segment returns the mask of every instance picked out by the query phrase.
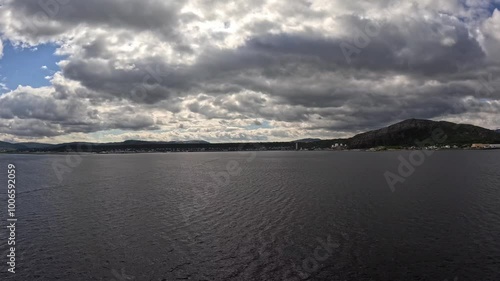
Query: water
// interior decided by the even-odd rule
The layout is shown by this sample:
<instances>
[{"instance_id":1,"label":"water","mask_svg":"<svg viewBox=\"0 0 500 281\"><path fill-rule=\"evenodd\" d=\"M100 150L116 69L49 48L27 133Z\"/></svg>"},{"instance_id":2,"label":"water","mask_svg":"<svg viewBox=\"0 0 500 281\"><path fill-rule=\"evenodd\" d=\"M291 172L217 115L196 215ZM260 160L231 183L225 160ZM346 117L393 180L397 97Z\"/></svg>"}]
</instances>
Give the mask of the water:
<instances>
[{"instance_id":1,"label":"water","mask_svg":"<svg viewBox=\"0 0 500 281\"><path fill-rule=\"evenodd\" d=\"M6 273L7 230L0 232L2 255L0 280L331 280L460 280L500 280L500 151L439 151L428 157L404 183L397 183L393 193L384 177L386 171L397 172L398 156L409 157L409 152L246 152L103 155L1 155L1 179L2 225L6 225L7 163L14 163L17 167L17 274Z\"/></svg>"}]
</instances>

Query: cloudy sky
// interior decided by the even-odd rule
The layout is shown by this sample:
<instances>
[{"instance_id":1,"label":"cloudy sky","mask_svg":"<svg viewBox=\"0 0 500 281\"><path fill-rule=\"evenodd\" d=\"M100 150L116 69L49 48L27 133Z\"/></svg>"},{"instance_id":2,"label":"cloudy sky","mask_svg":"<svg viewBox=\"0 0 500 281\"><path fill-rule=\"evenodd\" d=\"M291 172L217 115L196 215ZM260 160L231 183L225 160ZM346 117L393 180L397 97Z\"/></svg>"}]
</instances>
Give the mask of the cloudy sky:
<instances>
[{"instance_id":1,"label":"cloudy sky","mask_svg":"<svg viewBox=\"0 0 500 281\"><path fill-rule=\"evenodd\" d=\"M233 1L211 0L85 0L0 0L0 141L19 141L63 142L76 140L99 141L119 141L128 139L171 140L203 139L214 142L254 140L288 140L306 137L334 138L350 136L361 131L378 128L409 118L420 118L469 123L492 129L500 128L500 0L416 0L412 1L374 0L241 0Z\"/></svg>"}]
</instances>

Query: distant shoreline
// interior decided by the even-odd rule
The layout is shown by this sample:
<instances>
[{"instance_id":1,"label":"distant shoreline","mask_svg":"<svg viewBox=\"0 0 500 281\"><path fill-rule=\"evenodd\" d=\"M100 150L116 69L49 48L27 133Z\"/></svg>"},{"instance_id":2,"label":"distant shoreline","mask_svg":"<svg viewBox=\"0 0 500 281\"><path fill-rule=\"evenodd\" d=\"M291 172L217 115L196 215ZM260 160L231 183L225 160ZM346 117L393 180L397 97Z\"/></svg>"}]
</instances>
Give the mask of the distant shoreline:
<instances>
[{"instance_id":1,"label":"distant shoreline","mask_svg":"<svg viewBox=\"0 0 500 281\"><path fill-rule=\"evenodd\" d=\"M331 152L335 153L346 152L366 152L377 153L401 151L423 151L427 150L434 151L491 151L500 150L500 148L481 148L483 149L471 148L429 149L412 149L408 148L406 149L386 149L382 150L362 149L345 149L341 150L329 149L305 150L226 150L222 150L218 151L214 150L202 151L170 151L166 152L156 151L112 152L79 152L75 151L71 152L0 152L0 155L70 155L119 155L142 154L160 154L183 153L210 153L233 152L306 152Z\"/></svg>"}]
</instances>

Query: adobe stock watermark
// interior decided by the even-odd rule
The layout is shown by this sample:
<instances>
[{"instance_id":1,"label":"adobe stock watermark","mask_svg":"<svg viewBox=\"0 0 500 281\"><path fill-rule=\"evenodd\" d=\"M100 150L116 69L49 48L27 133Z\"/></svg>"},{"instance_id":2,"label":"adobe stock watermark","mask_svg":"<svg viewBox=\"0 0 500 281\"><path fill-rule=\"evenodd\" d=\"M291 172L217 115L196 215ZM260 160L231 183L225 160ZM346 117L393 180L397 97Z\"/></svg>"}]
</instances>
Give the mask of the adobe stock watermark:
<instances>
[{"instance_id":1,"label":"adobe stock watermark","mask_svg":"<svg viewBox=\"0 0 500 281\"><path fill-rule=\"evenodd\" d=\"M135 280L135 276L129 275L125 273L125 269L123 268L122 267L120 272L119 272L114 269L111 270L111 274L112 274L114 278L110 279L110 281L128 281Z\"/></svg>"},{"instance_id":2,"label":"adobe stock watermark","mask_svg":"<svg viewBox=\"0 0 500 281\"><path fill-rule=\"evenodd\" d=\"M184 222L184 227L180 226L177 229L183 233L184 240L193 243L200 238L188 230L189 226L196 222L195 214L201 212L208 207L217 197L220 193L221 189L229 185L233 182L233 178L241 174L244 170L245 163L250 163L256 159L258 147L254 149L245 151L243 146L239 146L238 154L248 156L241 159L236 159L228 160L223 167L223 171L215 171L208 173L214 186L209 186L193 187L189 195L192 201L188 203L179 203L178 208ZM187 257L191 254L183 247L179 241L163 232L158 232L153 235L165 245L170 245L172 251ZM216 237L210 241L215 245L219 245L219 238ZM197 272L198 278L207 279L203 273Z\"/></svg>"},{"instance_id":3,"label":"adobe stock watermark","mask_svg":"<svg viewBox=\"0 0 500 281\"><path fill-rule=\"evenodd\" d=\"M332 236L328 235L326 239L318 238L316 239L317 245L313 251L309 256L302 260L302 262L297 265L295 262L292 262L292 268L285 271L283 276L283 280L288 281L307 280L312 278L313 274L317 273L320 269L323 263L333 256L334 252L339 249L341 245L339 242L333 241ZM349 237L346 233L342 233L342 237L347 241Z\"/></svg>"},{"instance_id":4,"label":"adobe stock watermark","mask_svg":"<svg viewBox=\"0 0 500 281\"><path fill-rule=\"evenodd\" d=\"M83 144L77 144L76 150L71 149L71 147L67 145L65 152L68 153L64 159L57 159L52 163L52 167L59 181L62 182L65 174L71 174L77 167L81 165L82 159L82 155L86 153L93 153L93 145L89 143L85 143ZM142 80L142 84L138 85L131 90L132 99L139 101L143 101L148 98L149 91L161 84L167 76L168 78L172 74L168 71L162 71L160 65L156 65L154 68L149 66L144 69L146 73Z\"/></svg>"},{"instance_id":5,"label":"adobe stock watermark","mask_svg":"<svg viewBox=\"0 0 500 281\"><path fill-rule=\"evenodd\" d=\"M34 33L36 33L44 26L57 16L63 6L67 6L72 0L38 0L37 3L40 10L31 17L28 21L28 28Z\"/></svg>"},{"instance_id":6,"label":"adobe stock watermark","mask_svg":"<svg viewBox=\"0 0 500 281\"><path fill-rule=\"evenodd\" d=\"M475 94L486 94L486 96L489 96L493 94L496 90L495 83L493 80L493 75L490 73L486 75L481 75L478 80L478 84L476 86L475 90Z\"/></svg>"},{"instance_id":7,"label":"adobe stock watermark","mask_svg":"<svg viewBox=\"0 0 500 281\"><path fill-rule=\"evenodd\" d=\"M387 24L387 22L379 22L371 20L368 20L362 28L358 27L354 27L354 36L349 42L345 41L342 41L339 46L348 64L351 64L353 57L360 54L362 50L368 47L377 36L379 36L383 26ZM378 13L384 14L388 17L393 17L395 9L397 8L401 1L394 0L396 1L388 1L383 9ZM427 34L420 34L424 36L427 36Z\"/></svg>"},{"instance_id":8,"label":"adobe stock watermark","mask_svg":"<svg viewBox=\"0 0 500 281\"><path fill-rule=\"evenodd\" d=\"M161 64L156 64L154 68L150 66L143 69L147 74L143 77L141 81L142 83L138 85L131 89L130 93L131 95L131 99L135 101L142 101L146 100L150 91L162 84L166 79L172 75L172 71L163 69Z\"/></svg>"},{"instance_id":9,"label":"adobe stock watermark","mask_svg":"<svg viewBox=\"0 0 500 281\"><path fill-rule=\"evenodd\" d=\"M243 170L243 166L241 161L233 160L229 160L224 167L224 171L214 172L210 172L210 176L215 185L212 189L205 186L198 188L193 187L192 189L194 196L192 204L186 204L180 203L179 208L186 223L187 223L195 212L206 208L210 203L213 200L218 196L221 188L231 184L231 179L241 174ZM238 153L249 156L243 160L243 163L250 163L254 161L257 155L256 151L261 147L256 145L255 150L247 151L242 151L244 146L240 146Z\"/></svg>"},{"instance_id":10,"label":"adobe stock watermark","mask_svg":"<svg viewBox=\"0 0 500 281\"><path fill-rule=\"evenodd\" d=\"M81 164L83 159L82 156L85 153L91 153L93 149L92 148L92 144L85 143L87 144L77 144L76 150L74 150L68 145L66 148L65 152L68 153L65 157L55 159L52 163L52 168L56 176L60 183L63 181L65 174L70 174Z\"/></svg>"},{"instance_id":11,"label":"adobe stock watermark","mask_svg":"<svg viewBox=\"0 0 500 281\"><path fill-rule=\"evenodd\" d=\"M362 29L358 27L354 27L354 36L351 42L346 42L344 41L340 43L340 48L348 64L352 64L352 57L361 53L363 49L367 48L371 44L372 40L380 34L381 29L381 25L375 22L370 21L366 23Z\"/></svg>"},{"instance_id":12,"label":"adobe stock watermark","mask_svg":"<svg viewBox=\"0 0 500 281\"><path fill-rule=\"evenodd\" d=\"M426 147L433 146L437 143L440 144L444 143L448 137L445 133L440 127L432 131L431 137L428 138L422 141L415 141L415 145L421 149L411 151L408 156L408 159L400 155L398 156L399 164L397 169L397 173L387 171L384 173L384 177L388 185L392 192L395 192L396 188L396 184L400 183L404 183L406 179L413 175L417 167L423 165L426 160L436 152L431 149L426 149Z\"/></svg>"}]
</instances>

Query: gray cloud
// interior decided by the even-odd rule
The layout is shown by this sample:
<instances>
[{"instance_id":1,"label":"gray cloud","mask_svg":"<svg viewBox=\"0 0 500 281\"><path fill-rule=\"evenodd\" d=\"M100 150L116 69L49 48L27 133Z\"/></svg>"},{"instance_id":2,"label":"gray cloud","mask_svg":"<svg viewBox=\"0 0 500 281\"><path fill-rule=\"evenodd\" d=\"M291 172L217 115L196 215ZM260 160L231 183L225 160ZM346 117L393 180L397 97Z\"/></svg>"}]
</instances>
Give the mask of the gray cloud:
<instances>
[{"instance_id":1,"label":"gray cloud","mask_svg":"<svg viewBox=\"0 0 500 281\"><path fill-rule=\"evenodd\" d=\"M179 1L160 1L156 0L134 1L123 1L119 0L105 1L92 0L88 1L76 1L72 0L56 1L48 1L28 0L26 1L7 1L7 8L14 14L13 16L23 19L26 23L24 25L14 26L16 32L28 34L35 38L58 35L79 25L86 24L92 27L119 29L131 29L134 31L150 31L167 36L175 34L179 11L182 6Z\"/></svg>"},{"instance_id":2,"label":"gray cloud","mask_svg":"<svg viewBox=\"0 0 500 281\"><path fill-rule=\"evenodd\" d=\"M390 1L332 1L260 2L236 1L233 5L223 1L70 1L66 4L43 6L34 1L8 1L0 10L0 27L4 38L19 44L35 45L46 41L60 45L58 52L67 56L59 64L61 69L52 81L52 87L29 90L17 89L0 97L0 118L8 121L10 125L0 127L0 133L19 137L36 136L50 137L115 129L142 132L149 137L148 131L168 132L167 138L245 139L282 139L304 135L327 137L341 136L379 127L408 118L421 118L459 120L493 128L500 127L498 115L500 76L500 54L496 48L500 40L500 12L491 10L496 1L470 1L467 5L452 1L410 1L405 3ZM263 120L272 125L267 128L247 128L252 124L263 124ZM44 130L27 127L47 123ZM43 20L35 15L46 14Z\"/></svg>"}]
</instances>

